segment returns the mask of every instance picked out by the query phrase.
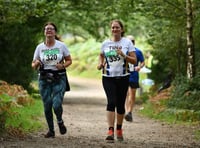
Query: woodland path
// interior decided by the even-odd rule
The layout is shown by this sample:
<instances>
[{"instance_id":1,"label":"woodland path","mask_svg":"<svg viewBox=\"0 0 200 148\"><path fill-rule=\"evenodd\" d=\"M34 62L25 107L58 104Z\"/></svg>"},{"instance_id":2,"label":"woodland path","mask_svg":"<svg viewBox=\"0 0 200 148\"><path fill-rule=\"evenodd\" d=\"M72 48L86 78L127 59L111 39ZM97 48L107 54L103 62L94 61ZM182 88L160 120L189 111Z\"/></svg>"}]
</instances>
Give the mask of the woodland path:
<instances>
[{"instance_id":1,"label":"woodland path","mask_svg":"<svg viewBox=\"0 0 200 148\"><path fill-rule=\"evenodd\" d=\"M105 106L106 108L106 101L104 92L102 87L101 80L84 79L80 78L69 77L70 84L73 86L70 92L66 92L63 105L64 111L63 117L68 130L67 135L60 135L58 129L57 125L55 125L56 131L56 137L52 139L47 139L43 138L43 134L47 131L46 130L31 134L25 137L21 138L14 137L4 138L0 139L0 148L47 148L114 148L183 148L200 148L200 141L195 140L194 134L196 130L200 128L196 126L171 125L158 121L153 120L139 115L138 111L142 106L136 105L133 113L134 117L134 121L132 123L126 122L124 119L124 124L123 128L124 132L124 142L117 142L110 144L105 142L106 132L107 132L106 113Z\"/></svg>"}]
</instances>

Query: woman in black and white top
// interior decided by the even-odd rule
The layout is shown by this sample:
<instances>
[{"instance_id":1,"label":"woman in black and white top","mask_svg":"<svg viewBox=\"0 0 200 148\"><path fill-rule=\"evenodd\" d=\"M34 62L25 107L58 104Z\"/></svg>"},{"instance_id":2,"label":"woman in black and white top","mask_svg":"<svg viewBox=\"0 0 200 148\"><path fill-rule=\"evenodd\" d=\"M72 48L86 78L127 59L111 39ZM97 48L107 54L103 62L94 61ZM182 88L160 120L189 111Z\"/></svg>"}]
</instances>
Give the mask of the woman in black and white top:
<instances>
[{"instance_id":1,"label":"woman in black and white top","mask_svg":"<svg viewBox=\"0 0 200 148\"><path fill-rule=\"evenodd\" d=\"M107 97L107 106L106 111L107 109L108 133L106 140L109 142L114 142L114 137L115 115L116 117L116 128L117 140L123 141L122 127L125 110L125 102L128 88L129 80L129 75L128 62L135 64L137 60L136 58L134 46L130 40L124 37L123 38L124 32L124 28L122 22L118 20L114 20L110 23L111 27L112 38L106 40L102 43L101 50L99 57L99 63L97 67L97 68L102 70L102 82L105 93ZM116 112L115 114L115 110L116 108Z\"/></svg>"}]
</instances>

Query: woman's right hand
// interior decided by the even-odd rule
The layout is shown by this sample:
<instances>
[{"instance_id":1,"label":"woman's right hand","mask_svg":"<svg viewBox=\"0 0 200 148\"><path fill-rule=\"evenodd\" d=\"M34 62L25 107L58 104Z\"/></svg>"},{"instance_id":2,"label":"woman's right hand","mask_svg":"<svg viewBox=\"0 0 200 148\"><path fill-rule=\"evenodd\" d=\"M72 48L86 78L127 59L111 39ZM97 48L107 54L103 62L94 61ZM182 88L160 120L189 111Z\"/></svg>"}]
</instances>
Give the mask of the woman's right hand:
<instances>
[{"instance_id":1,"label":"woman's right hand","mask_svg":"<svg viewBox=\"0 0 200 148\"><path fill-rule=\"evenodd\" d=\"M35 60L32 62L32 66L34 69L38 69L41 64L40 60Z\"/></svg>"},{"instance_id":2,"label":"woman's right hand","mask_svg":"<svg viewBox=\"0 0 200 148\"><path fill-rule=\"evenodd\" d=\"M98 70L100 70L104 67L102 63L100 63L97 67Z\"/></svg>"}]
</instances>

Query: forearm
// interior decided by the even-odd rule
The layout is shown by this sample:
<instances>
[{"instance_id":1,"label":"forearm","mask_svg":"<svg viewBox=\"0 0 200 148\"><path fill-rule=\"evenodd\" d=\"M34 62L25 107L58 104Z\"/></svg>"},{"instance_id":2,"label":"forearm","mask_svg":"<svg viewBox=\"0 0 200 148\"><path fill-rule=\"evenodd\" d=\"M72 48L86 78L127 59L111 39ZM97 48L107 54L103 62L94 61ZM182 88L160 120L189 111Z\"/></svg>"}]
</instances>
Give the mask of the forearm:
<instances>
[{"instance_id":1,"label":"forearm","mask_svg":"<svg viewBox=\"0 0 200 148\"><path fill-rule=\"evenodd\" d=\"M71 56L67 56L66 58L65 56L65 61L66 62L62 63L63 68L66 68L72 64L72 61Z\"/></svg>"},{"instance_id":2,"label":"forearm","mask_svg":"<svg viewBox=\"0 0 200 148\"><path fill-rule=\"evenodd\" d=\"M128 61L126 62L128 62L132 64L136 64L137 62L137 58L135 54L135 52L130 52L132 53L128 53L130 54L123 57Z\"/></svg>"},{"instance_id":3,"label":"forearm","mask_svg":"<svg viewBox=\"0 0 200 148\"><path fill-rule=\"evenodd\" d=\"M145 66L145 62L141 62L139 66L141 67L139 68L143 68Z\"/></svg>"},{"instance_id":4,"label":"forearm","mask_svg":"<svg viewBox=\"0 0 200 148\"><path fill-rule=\"evenodd\" d=\"M99 70L104 67L104 57L102 53L99 55L99 63L97 67L98 71Z\"/></svg>"},{"instance_id":5,"label":"forearm","mask_svg":"<svg viewBox=\"0 0 200 148\"><path fill-rule=\"evenodd\" d=\"M35 70L39 68L40 64L40 61L38 60L33 60L31 65L34 70L35 68Z\"/></svg>"},{"instance_id":6,"label":"forearm","mask_svg":"<svg viewBox=\"0 0 200 148\"><path fill-rule=\"evenodd\" d=\"M64 61L66 62L62 64L64 69L65 68L66 68L72 64L72 60L66 60L68 61Z\"/></svg>"}]
</instances>

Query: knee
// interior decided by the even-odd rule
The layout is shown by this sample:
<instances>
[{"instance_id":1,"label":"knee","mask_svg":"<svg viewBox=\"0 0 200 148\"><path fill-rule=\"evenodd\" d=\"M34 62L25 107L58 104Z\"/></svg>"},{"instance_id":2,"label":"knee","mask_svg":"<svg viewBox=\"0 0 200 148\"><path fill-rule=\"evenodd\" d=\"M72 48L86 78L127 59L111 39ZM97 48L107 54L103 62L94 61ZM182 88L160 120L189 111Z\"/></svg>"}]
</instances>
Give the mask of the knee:
<instances>
[{"instance_id":1,"label":"knee","mask_svg":"<svg viewBox=\"0 0 200 148\"><path fill-rule=\"evenodd\" d=\"M52 106L49 105L45 105L44 107L44 111L46 115L47 114L51 112L52 110Z\"/></svg>"},{"instance_id":2,"label":"knee","mask_svg":"<svg viewBox=\"0 0 200 148\"><path fill-rule=\"evenodd\" d=\"M120 114L124 114L125 112L125 108L123 107L119 108L117 108L117 113Z\"/></svg>"},{"instance_id":3,"label":"knee","mask_svg":"<svg viewBox=\"0 0 200 148\"><path fill-rule=\"evenodd\" d=\"M47 112L51 111L52 107L52 102L48 100L46 100L43 102L44 104L43 103L44 107L44 111Z\"/></svg>"},{"instance_id":4,"label":"knee","mask_svg":"<svg viewBox=\"0 0 200 148\"><path fill-rule=\"evenodd\" d=\"M107 104L107 111L111 111L114 112L115 110L115 105L113 104Z\"/></svg>"},{"instance_id":5,"label":"knee","mask_svg":"<svg viewBox=\"0 0 200 148\"><path fill-rule=\"evenodd\" d=\"M54 103L53 106L54 111L60 110L61 106L61 104L59 103Z\"/></svg>"}]
</instances>

